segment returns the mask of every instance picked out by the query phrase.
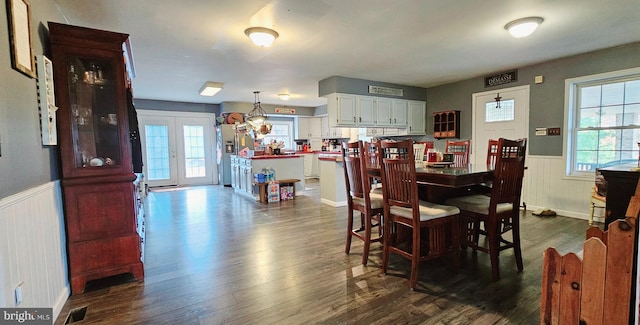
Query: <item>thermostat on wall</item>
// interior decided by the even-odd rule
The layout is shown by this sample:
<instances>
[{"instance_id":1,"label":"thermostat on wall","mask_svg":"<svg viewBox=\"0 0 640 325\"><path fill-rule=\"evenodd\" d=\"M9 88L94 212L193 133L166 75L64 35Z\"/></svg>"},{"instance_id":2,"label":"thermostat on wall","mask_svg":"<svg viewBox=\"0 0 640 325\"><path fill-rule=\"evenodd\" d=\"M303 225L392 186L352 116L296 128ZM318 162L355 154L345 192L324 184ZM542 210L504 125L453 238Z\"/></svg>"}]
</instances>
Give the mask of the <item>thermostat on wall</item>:
<instances>
[{"instance_id":1,"label":"thermostat on wall","mask_svg":"<svg viewBox=\"0 0 640 325\"><path fill-rule=\"evenodd\" d=\"M547 134L547 128L536 128L536 130L535 135L538 136L546 136Z\"/></svg>"}]
</instances>

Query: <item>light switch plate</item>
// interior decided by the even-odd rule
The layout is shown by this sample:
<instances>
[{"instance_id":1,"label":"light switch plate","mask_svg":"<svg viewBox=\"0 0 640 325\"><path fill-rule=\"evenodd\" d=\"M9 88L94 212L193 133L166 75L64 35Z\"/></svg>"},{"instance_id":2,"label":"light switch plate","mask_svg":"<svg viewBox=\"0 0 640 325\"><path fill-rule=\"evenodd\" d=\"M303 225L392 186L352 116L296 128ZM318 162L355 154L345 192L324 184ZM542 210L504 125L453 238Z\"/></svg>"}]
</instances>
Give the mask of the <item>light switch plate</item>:
<instances>
[{"instance_id":1,"label":"light switch plate","mask_svg":"<svg viewBox=\"0 0 640 325\"><path fill-rule=\"evenodd\" d=\"M552 136L557 136L561 135L561 128L557 127L553 127L555 128L548 128L547 131L547 135Z\"/></svg>"},{"instance_id":2,"label":"light switch plate","mask_svg":"<svg viewBox=\"0 0 640 325\"><path fill-rule=\"evenodd\" d=\"M536 128L535 135L538 136L546 136L547 134L547 128Z\"/></svg>"}]
</instances>

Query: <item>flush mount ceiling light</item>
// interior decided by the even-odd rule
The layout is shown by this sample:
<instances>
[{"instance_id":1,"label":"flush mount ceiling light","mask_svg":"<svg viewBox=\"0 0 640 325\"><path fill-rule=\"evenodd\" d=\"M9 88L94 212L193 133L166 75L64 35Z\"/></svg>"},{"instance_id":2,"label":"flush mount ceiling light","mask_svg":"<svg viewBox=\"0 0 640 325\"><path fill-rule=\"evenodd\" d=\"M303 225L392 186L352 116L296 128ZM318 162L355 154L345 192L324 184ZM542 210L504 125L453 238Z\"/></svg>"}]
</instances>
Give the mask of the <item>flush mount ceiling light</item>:
<instances>
[{"instance_id":1,"label":"flush mount ceiling light","mask_svg":"<svg viewBox=\"0 0 640 325\"><path fill-rule=\"evenodd\" d=\"M267 28L261 27L251 27L245 30L245 34L250 38L255 45L263 47L267 47L271 46L274 41L279 35L276 31Z\"/></svg>"},{"instance_id":2,"label":"flush mount ceiling light","mask_svg":"<svg viewBox=\"0 0 640 325\"><path fill-rule=\"evenodd\" d=\"M223 87L223 83L207 81L201 88L200 91L200 95L203 96L213 96L220 91Z\"/></svg>"},{"instance_id":3,"label":"flush mount ceiling light","mask_svg":"<svg viewBox=\"0 0 640 325\"><path fill-rule=\"evenodd\" d=\"M286 101L290 98L290 94L286 93L282 93L278 94L278 96L281 100Z\"/></svg>"},{"instance_id":4,"label":"flush mount ceiling light","mask_svg":"<svg viewBox=\"0 0 640 325\"><path fill-rule=\"evenodd\" d=\"M520 38L526 37L533 33L539 25L543 22L543 18L539 17L527 17L508 22L504 27L513 37Z\"/></svg>"}]
</instances>

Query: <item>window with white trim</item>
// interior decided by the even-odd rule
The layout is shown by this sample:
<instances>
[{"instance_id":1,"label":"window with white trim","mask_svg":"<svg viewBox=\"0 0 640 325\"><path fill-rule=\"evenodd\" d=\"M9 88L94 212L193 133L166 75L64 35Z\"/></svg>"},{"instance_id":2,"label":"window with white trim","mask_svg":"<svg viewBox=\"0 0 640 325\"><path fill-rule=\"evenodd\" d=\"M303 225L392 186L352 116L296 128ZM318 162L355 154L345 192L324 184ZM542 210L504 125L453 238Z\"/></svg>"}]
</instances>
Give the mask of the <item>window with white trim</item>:
<instances>
[{"instance_id":1,"label":"window with white trim","mask_svg":"<svg viewBox=\"0 0 640 325\"><path fill-rule=\"evenodd\" d=\"M565 83L567 95L568 113L567 170L570 175L590 175L598 168L623 165L638 166L640 139L640 68L569 79Z\"/></svg>"},{"instance_id":2,"label":"window with white trim","mask_svg":"<svg viewBox=\"0 0 640 325\"><path fill-rule=\"evenodd\" d=\"M294 125L293 120L280 120L273 118L269 118L266 122L272 124L272 128L270 133L264 136L262 140L262 144L264 145L274 142L272 141L279 142L281 141L284 142L284 146L283 150L294 150L295 148L293 144L294 133Z\"/></svg>"}]
</instances>

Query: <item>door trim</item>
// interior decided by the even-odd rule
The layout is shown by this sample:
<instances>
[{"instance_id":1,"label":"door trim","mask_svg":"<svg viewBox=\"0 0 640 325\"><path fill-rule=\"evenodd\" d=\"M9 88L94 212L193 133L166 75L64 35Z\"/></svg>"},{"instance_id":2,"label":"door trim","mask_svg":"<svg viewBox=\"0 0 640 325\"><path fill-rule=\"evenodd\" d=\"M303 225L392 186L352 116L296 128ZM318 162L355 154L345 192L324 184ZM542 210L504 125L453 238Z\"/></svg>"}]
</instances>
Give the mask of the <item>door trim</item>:
<instances>
[{"instance_id":1,"label":"door trim","mask_svg":"<svg viewBox=\"0 0 640 325\"><path fill-rule=\"evenodd\" d=\"M205 183L216 185L218 184L218 180L216 176L218 173L216 161L217 161L217 153L215 149L216 148L217 140L215 129L215 123L216 117L215 113L197 112L162 111L158 110L153 110L137 109L137 115L139 119L166 118L174 118L176 123L173 127L177 128L178 119L185 118L190 118L207 119L209 124L209 147L211 148L211 152L208 156L210 157L210 169L212 174L210 182ZM186 184L180 184L181 177L178 174L176 182L181 186ZM198 182L188 185L197 185L203 182ZM142 141L146 141L145 139L141 139Z\"/></svg>"},{"instance_id":2,"label":"door trim","mask_svg":"<svg viewBox=\"0 0 640 325\"><path fill-rule=\"evenodd\" d=\"M498 93L503 92L521 91L524 90L527 92L527 98L524 117L524 128L525 128L524 132L525 136L528 139L527 144L527 148L530 144L529 133L529 126L530 104L530 85L522 85L524 86L519 86L507 88L494 89L494 90L475 93L472 94L472 138L471 150L472 159L469 161L475 162L476 158L474 154L475 149L486 150L486 143L481 145L476 143L476 109L477 111L476 102L478 97L480 97ZM528 149L525 154L527 156L530 154Z\"/></svg>"}]
</instances>

